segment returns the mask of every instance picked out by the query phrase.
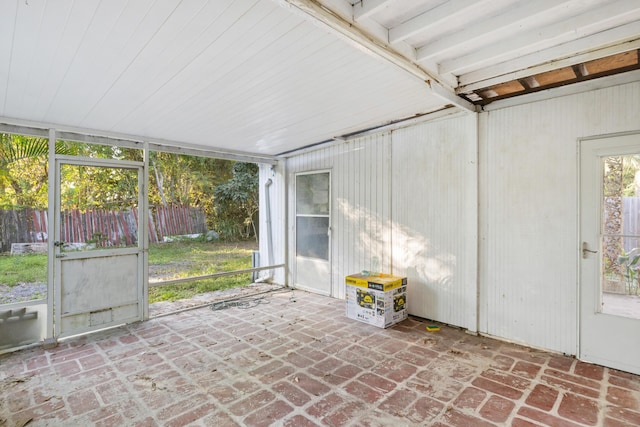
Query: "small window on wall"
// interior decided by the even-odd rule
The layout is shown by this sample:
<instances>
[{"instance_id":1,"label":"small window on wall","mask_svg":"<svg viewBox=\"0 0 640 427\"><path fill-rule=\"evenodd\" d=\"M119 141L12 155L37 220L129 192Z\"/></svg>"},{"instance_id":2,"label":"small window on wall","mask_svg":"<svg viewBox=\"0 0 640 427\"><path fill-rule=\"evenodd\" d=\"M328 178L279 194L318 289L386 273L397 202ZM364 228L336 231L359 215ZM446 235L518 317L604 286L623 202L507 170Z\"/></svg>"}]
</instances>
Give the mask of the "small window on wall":
<instances>
[{"instance_id":1,"label":"small window on wall","mask_svg":"<svg viewBox=\"0 0 640 427\"><path fill-rule=\"evenodd\" d=\"M315 258L329 260L330 198L330 173L326 172L296 175L296 256Z\"/></svg>"}]
</instances>

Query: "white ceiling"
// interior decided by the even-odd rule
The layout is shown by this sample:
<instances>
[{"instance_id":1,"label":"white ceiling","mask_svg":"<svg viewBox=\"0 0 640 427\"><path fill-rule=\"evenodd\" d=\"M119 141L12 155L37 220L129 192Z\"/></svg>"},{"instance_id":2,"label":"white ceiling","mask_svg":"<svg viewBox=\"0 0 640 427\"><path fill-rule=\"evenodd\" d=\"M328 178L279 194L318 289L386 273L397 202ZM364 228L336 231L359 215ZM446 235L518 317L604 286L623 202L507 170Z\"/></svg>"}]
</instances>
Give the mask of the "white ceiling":
<instances>
[{"instance_id":1,"label":"white ceiling","mask_svg":"<svg viewBox=\"0 0 640 427\"><path fill-rule=\"evenodd\" d=\"M3 0L0 4L0 123L32 123L105 135L126 135L181 144L273 156L339 136L452 106L468 111L476 107L456 95L483 86L640 47L640 0L603 1L589 0L216 0Z\"/></svg>"}]
</instances>

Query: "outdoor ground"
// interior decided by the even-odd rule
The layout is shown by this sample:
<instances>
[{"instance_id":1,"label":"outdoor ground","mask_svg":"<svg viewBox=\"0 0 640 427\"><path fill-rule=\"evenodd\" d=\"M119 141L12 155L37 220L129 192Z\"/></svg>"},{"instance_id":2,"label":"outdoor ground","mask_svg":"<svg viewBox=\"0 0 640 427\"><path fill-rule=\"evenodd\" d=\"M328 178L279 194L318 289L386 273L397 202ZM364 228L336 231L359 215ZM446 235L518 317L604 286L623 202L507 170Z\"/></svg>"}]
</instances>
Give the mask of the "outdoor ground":
<instances>
[{"instance_id":1,"label":"outdoor ground","mask_svg":"<svg viewBox=\"0 0 640 427\"><path fill-rule=\"evenodd\" d=\"M153 286L163 281L245 269L252 267L252 252L258 248L255 240L232 242L210 242L199 240L185 240L161 244L151 245L149 251L149 299L151 303L162 301L173 301L191 298L197 294L244 286L251 283L251 274L242 274L174 285ZM0 304L4 304L35 299L45 298L47 291L47 254L36 254L18 255L0 254Z\"/></svg>"},{"instance_id":2,"label":"outdoor ground","mask_svg":"<svg viewBox=\"0 0 640 427\"><path fill-rule=\"evenodd\" d=\"M640 377L578 361L572 358L471 335L460 330L443 326L439 332L427 332L422 320L411 318L391 328L381 329L344 317L344 301L299 291L282 289L259 296L251 296L225 304L185 311L67 341L50 350L37 348L0 356L0 426L184 426L493 426L640 426Z\"/></svg>"}]
</instances>

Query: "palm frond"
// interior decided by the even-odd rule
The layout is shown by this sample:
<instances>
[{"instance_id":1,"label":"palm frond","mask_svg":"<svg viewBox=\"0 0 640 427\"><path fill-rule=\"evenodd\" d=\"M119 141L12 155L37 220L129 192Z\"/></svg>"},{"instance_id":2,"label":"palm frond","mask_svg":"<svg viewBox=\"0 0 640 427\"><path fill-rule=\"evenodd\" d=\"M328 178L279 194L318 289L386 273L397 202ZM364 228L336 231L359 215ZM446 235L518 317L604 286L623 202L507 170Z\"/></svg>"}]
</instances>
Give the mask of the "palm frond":
<instances>
[{"instance_id":1,"label":"palm frond","mask_svg":"<svg viewBox=\"0 0 640 427\"><path fill-rule=\"evenodd\" d=\"M44 138L29 137L18 135L12 135L2 134L0 141L0 165L5 166L11 163L24 159L42 157L48 155L48 139ZM67 145L63 140L56 142L56 153L61 154L70 154L69 149Z\"/></svg>"}]
</instances>

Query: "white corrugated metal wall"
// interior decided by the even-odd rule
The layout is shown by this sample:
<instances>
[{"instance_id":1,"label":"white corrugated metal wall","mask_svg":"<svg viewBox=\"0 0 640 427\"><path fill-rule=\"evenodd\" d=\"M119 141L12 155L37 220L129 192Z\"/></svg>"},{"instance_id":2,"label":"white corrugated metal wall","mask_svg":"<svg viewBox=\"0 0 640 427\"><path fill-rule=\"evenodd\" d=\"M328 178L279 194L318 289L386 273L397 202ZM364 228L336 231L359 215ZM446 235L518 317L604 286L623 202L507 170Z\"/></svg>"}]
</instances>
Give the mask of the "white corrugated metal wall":
<instances>
[{"instance_id":1,"label":"white corrugated metal wall","mask_svg":"<svg viewBox=\"0 0 640 427\"><path fill-rule=\"evenodd\" d=\"M443 119L331 146L290 158L287 164L289 176L289 218L294 213L292 178L296 172L324 169L332 170L333 227L332 240L332 295L342 298L344 275L370 267L371 256L379 256L383 270L407 275L413 288L408 299L411 314L475 330L477 314L479 332L542 348L573 354L577 352L578 187L577 138L640 129L640 82L624 85L471 115ZM290 220L290 260L293 260L293 228Z\"/></svg>"},{"instance_id":2,"label":"white corrugated metal wall","mask_svg":"<svg viewBox=\"0 0 640 427\"><path fill-rule=\"evenodd\" d=\"M460 118L445 119L395 131L392 136L393 178L392 190L393 198L393 265L395 273L407 276L409 282L407 298L410 314L464 327L472 331L476 331L477 285L477 181L476 115L467 115Z\"/></svg>"},{"instance_id":3,"label":"white corrugated metal wall","mask_svg":"<svg viewBox=\"0 0 640 427\"><path fill-rule=\"evenodd\" d=\"M577 227L578 223L578 177L577 138L640 129L640 83L634 83L488 112L481 114L480 155L480 243L480 331L537 347L573 354L577 352L577 275L579 259Z\"/></svg>"},{"instance_id":4,"label":"white corrugated metal wall","mask_svg":"<svg viewBox=\"0 0 640 427\"><path fill-rule=\"evenodd\" d=\"M372 267L372 257L378 257L382 271L409 276L410 283L409 308L412 314L466 327L475 331L476 320L477 176L476 119L472 114L461 119L449 118L394 131L360 138L289 158L287 165L289 184L289 239L291 270L295 275L294 238L294 183L295 173L329 169L332 173L332 239L331 248L332 270L332 296L344 298L344 276Z\"/></svg>"},{"instance_id":5,"label":"white corrugated metal wall","mask_svg":"<svg viewBox=\"0 0 640 427\"><path fill-rule=\"evenodd\" d=\"M294 182L296 173L318 170L331 170L331 193L332 201L331 224L331 259L332 263L331 284L331 295L344 299L344 276L371 268L371 259L375 256L379 257L381 269L388 270L391 258L390 193L390 134L384 133L338 144L291 158L287 161L287 171L289 179L289 218L295 217L295 203ZM295 275L295 236L293 227L294 221L290 219L289 236L291 271Z\"/></svg>"}]
</instances>

